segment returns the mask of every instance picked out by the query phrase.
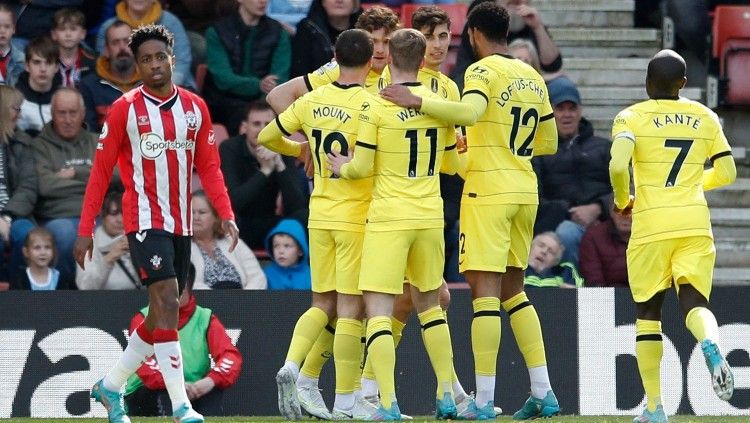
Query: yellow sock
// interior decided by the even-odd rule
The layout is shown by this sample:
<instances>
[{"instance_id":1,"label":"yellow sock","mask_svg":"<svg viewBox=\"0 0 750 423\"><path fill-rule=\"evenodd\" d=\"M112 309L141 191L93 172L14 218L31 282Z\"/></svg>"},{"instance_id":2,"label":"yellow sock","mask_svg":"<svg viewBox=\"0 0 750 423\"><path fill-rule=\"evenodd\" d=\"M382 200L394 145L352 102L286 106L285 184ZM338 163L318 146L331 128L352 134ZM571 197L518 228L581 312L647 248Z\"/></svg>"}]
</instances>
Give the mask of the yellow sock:
<instances>
[{"instance_id":1,"label":"yellow sock","mask_svg":"<svg viewBox=\"0 0 750 423\"><path fill-rule=\"evenodd\" d=\"M524 358L527 368L532 368L546 365L546 358L540 322L534 307L529 301L525 292L522 292L502 303L503 308L508 312L513 333L520 351Z\"/></svg>"},{"instance_id":2,"label":"yellow sock","mask_svg":"<svg viewBox=\"0 0 750 423\"><path fill-rule=\"evenodd\" d=\"M714 314L708 309L704 307L695 307L688 312L685 321L686 325L698 342L701 342L706 339L718 342L718 325Z\"/></svg>"},{"instance_id":3,"label":"yellow sock","mask_svg":"<svg viewBox=\"0 0 750 423\"><path fill-rule=\"evenodd\" d=\"M395 383L394 379L395 367L395 350L391 328L391 318L386 316L376 316L368 320L367 327L367 352L368 357L372 357L372 366L380 393L381 404L385 409L389 409L395 399Z\"/></svg>"},{"instance_id":4,"label":"yellow sock","mask_svg":"<svg viewBox=\"0 0 750 423\"><path fill-rule=\"evenodd\" d=\"M494 376L496 373L496 365L500 342L501 329L500 310L500 300L495 297L481 297L476 299L472 302L474 314L471 327L471 332L472 346L475 364L475 374L481 376Z\"/></svg>"},{"instance_id":5,"label":"yellow sock","mask_svg":"<svg viewBox=\"0 0 750 423\"><path fill-rule=\"evenodd\" d=\"M392 317L391 318L392 332L393 334L394 348L398 347L406 324ZM362 377L367 378L365 379L375 380L375 375L373 371L371 363L369 354L366 354L365 359L364 367L362 373Z\"/></svg>"},{"instance_id":6,"label":"yellow sock","mask_svg":"<svg viewBox=\"0 0 750 423\"><path fill-rule=\"evenodd\" d=\"M321 332L318 338L310 350L305 359L302 367L300 373L308 377L318 379L325 364L333 355L333 349L334 335L336 328L336 319L333 319Z\"/></svg>"},{"instance_id":7,"label":"yellow sock","mask_svg":"<svg viewBox=\"0 0 750 423\"><path fill-rule=\"evenodd\" d=\"M661 404L660 369L660 364L663 353L663 344L661 332L661 322L659 321L636 319L636 354L639 371L647 398L647 407L649 411L654 411L657 405Z\"/></svg>"},{"instance_id":8,"label":"yellow sock","mask_svg":"<svg viewBox=\"0 0 750 423\"><path fill-rule=\"evenodd\" d=\"M438 399L442 399L445 392L452 394L452 378L453 374L451 341L447 323L444 317L442 310L438 305L419 314L418 316L422 329L424 344L429 357L438 382Z\"/></svg>"},{"instance_id":9,"label":"yellow sock","mask_svg":"<svg viewBox=\"0 0 750 423\"><path fill-rule=\"evenodd\" d=\"M457 396L461 394L465 394L465 392L456 392L455 389L456 383L460 381L459 380L457 375L455 371L455 367L453 365L453 359L452 340L450 337L450 327L448 324L449 342L450 340L451 350L451 356L452 376L452 380L454 388L454 396ZM447 310L443 310L443 315L446 322L447 324L448 320L447 315ZM439 391L439 386L438 389Z\"/></svg>"},{"instance_id":10,"label":"yellow sock","mask_svg":"<svg viewBox=\"0 0 750 423\"><path fill-rule=\"evenodd\" d=\"M359 379L360 374L361 352L361 346L360 339L362 331L362 322L358 320L345 318L338 319L333 346L336 381L336 393L346 394L354 392L356 384Z\"/></svg>"},{"instance_id":11,"label":"yellow sock","mask_svg":"<svg viewBox=\"0 0 750 423\"><path fill-rule=\"evenodd\" d=\"M329 320L327 314L322 310L315 307L311 307L299 318L295 326L286 359L299 365L303 361Z\"/></svg>"}]
</instances>

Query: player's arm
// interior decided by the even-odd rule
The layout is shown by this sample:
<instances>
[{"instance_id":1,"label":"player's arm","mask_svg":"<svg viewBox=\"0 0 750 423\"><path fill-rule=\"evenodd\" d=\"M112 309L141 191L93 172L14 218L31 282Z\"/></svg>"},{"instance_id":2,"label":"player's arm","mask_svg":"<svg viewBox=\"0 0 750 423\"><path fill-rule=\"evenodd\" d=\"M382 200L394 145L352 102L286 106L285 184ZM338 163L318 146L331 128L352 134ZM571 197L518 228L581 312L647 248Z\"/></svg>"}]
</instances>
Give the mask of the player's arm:
<instances>
[{"instance_id":1,"label":"player's arm","mask_svg":"<svg viewBox=\"0 0 750 423\"><path fill-rule=\"evenodd\" d=\"M224 327L221 322L216 316L212 314L206 336L209 350L215 364L206 376L210 378L218 388L223 389L228 388L236 382L240 374L243 361L242 356L238 349L233 345Z\"/></svg>"},{"instance_id":2,"label":"player's arm","mask_svg":"<svg viewBox=\"0 0 750 423\"><path fill-rule=\"evenodd\" d=\"M289 156L296 157L300 155L302 148L300 143L284 138L288 136L302 128L302 123L296 114L295 109L299 104L295 102L293 105L277 116L275 120L270 122L258 135L258 142L262 145L278 153Z\"/></svg>"},{"instance_id":3,"label":"player's arm","mask_svg":"<svg viewBox=\"0 0 750 423\"><path fill-rule=\"evenodd\" d=\"M452 127L447 129L447 135L445 141L445 150L443 154L440 172L446 174L452 175L458 173L461 166L455 136L455 132Z\"/></svg>"},{"instance_id":4,"label":"player's arm","mask_svg":"<svg viewBox=\"0 0 750 423\"><path fill-rule=\"evenodd\" d=\"M405 86L397 84L392 84L382 90L380 94L383 98L400 106L419 110L422 112L451 125L461 125L466 126L473 125L484 112L487 106L488 100L487 96L480 91L467 91L460 102L452 101L434 97L421 97L414 94Z\"/></svg>"},{"instance_id":5,"label":"player's arm","mask_svg":"<svg viewBox=\"0 0 750 423\"><path fill-rule=\"evenodd\" d=\"M704 170L703 177L703 183L704 191L706 191L730 184L734 182L736 178L736 166L731 151L731 149L716 116L715 120L718 128L710 153L711 155L710 160L712 164L712 169Z\"/></svg>"},{"instance_id":6,"label":"player's arm","mask_svg":"<svg viewBox=\"0 0 750 423\"><path fill-rule=\"evenodd\" d=\"M556 153L558 146L558 140L557 127L555 122L553 110L551 105L548 101L544 101L540 111L541 112L532 150L534 156L550 155ZM544 88L546 94L546 87L543 80L540 77L538 85ZM544 98L548 98L547 94Z\"/></svg>"},{"instance_id":7,"label":"player's arm","mask_svg":"<svg viewBox=\"0 0 750 423\"><path fill-rule=\"evenodd\" d=\"M354 158L349 157L334 153L328 155L329 165L329 169L340 176L346 179L357 179L366 177L372 175L377 147L377 124L361 120L355 149ZM370 114L371 119L375 117L375 113Z\"/></svg>"},{"instance_id":8,"label":"player's arm","mask_svg":"<svg viewBox=\"0 0 750 423\"><path fill-rule=\"evenodd\" d=\"M128 105L124 101L114 104L107 117L97 144L94 160L85 191L78 231L79 237L92 237L96 217L101 209L104 196L109 187L113 171L117 162L119 152L122 144L127 138L126 126Z\"/></svg>"},{"instance_id":9,"label":"player's arm","mask_svg":"<svg viewBox=\"0 0 750 423\"><path fill-rule=\"evenodd\" d=\"M312 90L307 85L305 77L299 76L273 88L268 94L266 98L267 102L277 114L281 114L283 112L298 98Z\"/></svg>"},{"instance_id":10,"label":"player's arm","mask_svg":"<svg viewBox=\"0 0 750 423\"><path fill-rule=\"evenodd\" d=\"M200 111L202 119L201 125L196 138L194 160L194 164L200 178L201 184L206 192L207 196L216 210L222 221L233 221L235 217L233 212L223 176L220 166L220 160L218 150L213 138L213 133L212 124L208 109L205 103L201 100L196 102Z\"/></svg>"},{"instance_id":11,"label":"player's arm","mask_svg":"<svg viewBox=\"0 0 750 423\"><path fill-rule=\"evenodd\" d=\"M618 209L623 210L628 206L630 199L630 179L629 166L633 153L635 145L635 140L632 133L620 133L614 140L611 149L611 159L609 165L610 178L614 193L614 199L615 205Z\"/></svg>"}]
</instances>

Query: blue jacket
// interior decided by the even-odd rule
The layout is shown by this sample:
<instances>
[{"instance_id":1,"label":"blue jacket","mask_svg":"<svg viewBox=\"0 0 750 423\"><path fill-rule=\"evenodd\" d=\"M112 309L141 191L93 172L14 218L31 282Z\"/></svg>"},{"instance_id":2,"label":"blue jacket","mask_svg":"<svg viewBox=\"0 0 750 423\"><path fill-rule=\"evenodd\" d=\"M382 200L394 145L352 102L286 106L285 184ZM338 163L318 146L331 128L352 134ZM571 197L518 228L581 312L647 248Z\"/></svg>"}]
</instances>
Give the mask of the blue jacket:
<instances>
[{"instance_id":1,"label":"blue jacket","mask_svg":"<svg viewBox=\"0 0 750 423\"><path fill-rule=\"evenodd\" d=\"M173 71L172 79L175 84L188 88L195 88L195 82L190 69L192 61L192 55L190 43L187 33L179 18L168 11L164 10L159 18L155 23L166 27L174 35L174 45L175 67ZM104 52L106 30L117 20L116 16L105 21L101 26L96 41L96 51L100 54Z\"/></svg>"},{"instance_id":2,"label":"blue jacket","mask_svg":"<svg viewBox=\"0 0 750 423\"><path fill-rule=\"evenodd\" d=\"M11 86L15 86L21 74L25 69L25 55L23 49L19 48L11 41L11 45L10 58L7 65L6 80L1 83Z\"/></svg>"},{"instance_id":3,"label":"blue jacket","mask_svg":"<svg viewBox=\"0 0 750 423\"><path fill-rule=\"evenodd\" d=\"M279 222L269 233L266 238L266 248L273 262L265 267L264 270L268 283L268 289L273 290L307 290L311 289L311 278L309 262L309 250L304 229L298 221L291 219L284 219ZM289 235L296 240L298 244L304 253L299 262L294 266L285 268L277 264L273 256L272 240L273 236L280 233Z\"/></svg>"}]
</instances>

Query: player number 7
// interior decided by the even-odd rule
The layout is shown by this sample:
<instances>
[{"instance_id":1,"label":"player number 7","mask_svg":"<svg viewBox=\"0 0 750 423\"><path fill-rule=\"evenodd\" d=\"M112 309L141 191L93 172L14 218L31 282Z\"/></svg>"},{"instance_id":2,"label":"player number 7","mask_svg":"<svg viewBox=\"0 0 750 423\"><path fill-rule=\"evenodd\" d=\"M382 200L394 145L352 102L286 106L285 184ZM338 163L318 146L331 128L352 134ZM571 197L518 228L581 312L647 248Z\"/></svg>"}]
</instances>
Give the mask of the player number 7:
<instances>
[{"instance_id":1,"label":"player number 7","mask_svg":"<svg viewBox=\"0 0 750 423\"><path fill-rule=\"evenodd\" d=\"M680 150L677 155L666 180L665 187L671 187L675 185L677 176L683 164L694 141L691 139L687 140L669 139L665 139L665 148L676 148Z\"/></svg>"}]
</instances>

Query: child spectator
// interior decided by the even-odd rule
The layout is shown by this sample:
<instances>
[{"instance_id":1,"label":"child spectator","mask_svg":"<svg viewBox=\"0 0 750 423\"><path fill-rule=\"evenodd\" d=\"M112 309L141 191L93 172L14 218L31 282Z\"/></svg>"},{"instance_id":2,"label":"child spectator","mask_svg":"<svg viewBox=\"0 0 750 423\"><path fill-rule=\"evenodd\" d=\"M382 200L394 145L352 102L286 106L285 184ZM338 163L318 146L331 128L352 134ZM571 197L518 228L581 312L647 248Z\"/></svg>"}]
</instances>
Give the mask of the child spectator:
<instances>
[{"instance_id":1,"label":"child spectator","mask_svg":"<svg viewBox=\"0 0 750 423\"><path fill-rule=\"evenodd\" d=\"M15 15L10 7L4 3L0 3L0 85L9 85L14 86L24 69L24 55L23 50L12 45L12 38L15 33Z\"/></svg>"},{"instance_id":2,"label":"child spectator","mask_svg":"<svg viewBox=\"0 0 750 423\"><path fill-rule=\"evenodd\" d=\"M553 232L549 231L537 235L532 241L524 282L526 286L545 287L554 287L569 288L582 287L584 282L574 265L568 262L561 262L564 249L559 237Z\"/></svg>"},{"instance_id":3,"label":"child spectator","mask_svg":"<svg viewBox=\"0 0 750 423\"><path fill-rule=\"evenodd\" d=\"M62 79L62 86L69 87L78 87L82 76L94 70L96 60L93 54L85 49L82 44L86 36L85 19L84 13L76 9L66 8L57 11L54 15L54 25L51 31L51 37L57 43L60 50L59 66Z\"/></svg>"},{"instance_id":4,"label":"child spectator","mask_svg":"<svg viewBox=\"0 0 750 423\"><path fill-rule=\"evenodd\" d=\"M188 396L195 410L206 416L219 416L224 415L222 402L224 391L236 383L240 373L243 361L241 353L232 343L222 323L212 310L198 305L192 291L195 278L195 268L190 265L186 285L179 298L179 313L178 330L184 366L185 386ZM137 371L129 378L125 387L125 401L130 415L139 416L172 416L171 404L164 381L155 357L152 355L145 360ZM143 323L149 307L145 307L131 319L130 334Z\"/></svg>"},{"instance_id":5,"label":"child spectator","mask_svg":"<svg viewBox=\"0 0 750 423\"><path fill-rule=\"evenodd\" d=\"M25 54L25 71L20 76L16 86L22 93L25 99L22 104L18 122L18 127L33 137L39 134L43 126L51 120L51 102L53 93L62 84L62 79L58 72L60 54L58 46L48 37L41 37L32 40L26 47Z\"/></svg>"},{"instance_id":6,"label":"child spectator","mask_svg":"<svg viewBox=\"0 0 750 423\"><path fill-rule=\"evenodd\" d=\"M38 227L31 230L26 237L23 249L23 254L27 263L27 268L23 275L15 280L15 285L11 288L23 290L46 291L60 289L68 289L68 287L59 284L60 278L60 273L53 266L56 259L57 253L52 233L42 227Z\"/></svg>"},{"instance_id":7,"label":"child spectator","mask_svg":"<svg viewBox=\"0 0 750 423\"><path fill-rule=\"evenodd\" d=\"M266 247L273 261L264 269L268 282L268 290L307 290L311 289L310 267L308 263L308 246L304 229L298 221L291 219L284 219L275 227L271 230L266 239Z\"/></svg>"}]
</instances>

